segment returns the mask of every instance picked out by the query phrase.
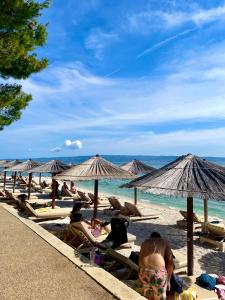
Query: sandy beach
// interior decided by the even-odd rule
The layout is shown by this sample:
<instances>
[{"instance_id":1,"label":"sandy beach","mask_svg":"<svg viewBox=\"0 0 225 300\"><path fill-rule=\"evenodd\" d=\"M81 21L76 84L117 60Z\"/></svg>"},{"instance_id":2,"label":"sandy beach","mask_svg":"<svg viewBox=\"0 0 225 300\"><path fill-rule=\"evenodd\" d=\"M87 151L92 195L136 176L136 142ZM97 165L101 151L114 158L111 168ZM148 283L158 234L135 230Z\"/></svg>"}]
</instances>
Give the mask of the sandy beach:
<instances>
[{"instance_id":1,"label":"sandy beach","mask_svg":"<svg viewBox=\"0 0 225 300\"><path fill-rule=\"evenodd\" d=\"M137 238L132 249L120 250L124 255L129 256L132 250L137 251L144 240L149 236L152 231L157 231L170 242L172 249L177 250L186 256L187 250L186 231L177 227L176 222L182 218L178 210L170 208L165 208L164 206L149 204L140 202L138 204L152 210L161 216L157 219L153 220L147 220L130 223L128 228L128 232L135 235ZM224 274L225 270L224 265L225 253L216 250L207 244L203 244L199 242L199 236L195 234L194 241L194 275L198 276L202 273ZM60 231L66 228L69 223L69 217L62 220L48 221L39 223L41 226L50 231ZM56 205L63 207L73 207L73 200L57 200ZM103 212L103 208L98 208L98 218L104 220L110 220L110 216L105 215ZM91 219L93 210L91 209L82 209L82 213L85 218ZM119 202L123 203L126 201L134 202L132 198L121 197ZM93 192L93 190L82 189L83 192ZM114 196L111 194L104 194L99 196ZM35 178L36 182L39 178ZM79 182L77 185L79 190Z\"/></svg>"}]
</instances>

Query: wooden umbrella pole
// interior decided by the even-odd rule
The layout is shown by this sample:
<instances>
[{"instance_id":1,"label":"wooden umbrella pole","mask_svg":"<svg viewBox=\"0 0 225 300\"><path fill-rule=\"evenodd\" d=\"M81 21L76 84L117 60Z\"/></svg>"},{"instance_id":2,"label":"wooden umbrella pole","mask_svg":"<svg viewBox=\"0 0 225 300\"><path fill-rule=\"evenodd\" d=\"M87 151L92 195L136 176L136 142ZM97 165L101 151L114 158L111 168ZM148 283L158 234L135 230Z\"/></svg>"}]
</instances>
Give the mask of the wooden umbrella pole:
<instances>
[{"instance_id":1,"label":"wooden umbrella pole","mask_svg":"<svg viewBox=\"0 0 225 300\"><path fill-rule=\"evenodd\" d=\"M32 173L29 173L29 180L28 193L28 201L30 199L31 189Z\"/></svg>"},{"instance_id":2,"label":"wooden umbrella pole","mask_svg":"<svg viewBox=\"0 0 225 300\"><path fill-rule=\"evenodd\" d=\"M137 189L135 186L134 191L134 204L137 205Z\"/></svg>"},{"instance_id":3,"label":"wooden umbrella pole","mask_svg":"<svg viewBox=\"0 0 225 300\"><path fill-rule=\"evenodd\" d=\"M194 265L193 256L193 197L188 197L187 200L187 252L188 272L188 276L192 276L193 274Z\"/></svg>"},{"instance_id":4,"label":"wooden umbrella pole","mask_svg":"<svg viewBox=\"0 0 225 300\"><path fill-rule=\"evenodd\" d=\"M202 227L202 231L205 232L207 232L206 228L206 224L208 221L208 199L206 196L204 199L204 223Z\"/></svg>"},{"instance_id":5,"label":"wooden umbrella pole","mask_svg":"<svg viewBox=\"0 0 225 300\"><path fill-rule=\"evenodd\" d=\"M6 171L4 171L4 184L3 189L5 192L6 182Z\"/></svg>"},{"instance_id":6,"label":"wooden umbrella pole","mask_svg":"<svg viewBox=\"0 0 225 300\"><path fill-rule=\"evenodd\" d=\"M204 199L204 221L205 223L208 222L208 200L206 196Z\"/></svg>"},{"instance_id":7,"label":"wooden umbrella pole","mask_svg":"<svg viewBox=\"0 0 225 300\"><path fill-rule=\"evenodd\" d=\"M92 226L96 225L95 224L95 220L97 216L97 212L98 198L98 180L95 180L94 183L94 209L93 213Z\"/></svg>"},{"instance_id":8,"label":"wooden umbrella pole","mask_svg":"<svg viewBox=\"0 0 225 300\"><path fill-rule=\"evenodd\" d=\"M54 177L53 179L54 174L52 174L52 209L56 208L55 207L55 203L56 193L56 183Z\"/></svg>"},{"instance_id":9,"label":"wooden umbrella pole","mask_svg":"<svg viewBox=\"0 0 225 300\"><path fill-rule=\"evenodd\" d=\"M16 178L17 172L14 172L14 176L13 189L13 194L15 191Z\"/></svg>"},{"instance_id":10,"label":"wooden umbrella pole","mask_svg":"<svg viewBox=\"0 0 225 300\"><path fill-rule=\"evenodd\" d=\"M41 172L39 175L39 185L41 182Z\"/></svg>"}]
</instances>

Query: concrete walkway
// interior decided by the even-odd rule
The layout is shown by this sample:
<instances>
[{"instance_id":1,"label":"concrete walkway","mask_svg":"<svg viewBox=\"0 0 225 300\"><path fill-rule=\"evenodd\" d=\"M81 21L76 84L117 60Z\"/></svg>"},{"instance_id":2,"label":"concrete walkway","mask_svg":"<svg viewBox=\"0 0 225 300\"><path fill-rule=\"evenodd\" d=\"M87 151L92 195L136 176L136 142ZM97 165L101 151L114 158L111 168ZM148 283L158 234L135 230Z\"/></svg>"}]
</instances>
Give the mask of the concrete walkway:
<instances>
[{"instance_id":1,"label":"concrete walkway","mask_svg":"<svg viewBox=\"0 0 225 300\"><path fill-rule=\"evenodd\" d=\"M116 299L102 287L69 260L13 215L11 214L2 207L0 207L0 300L18 299L31 300L72 299L84 300L97 299L106 300Z\"/></svg>"}]
</instances>

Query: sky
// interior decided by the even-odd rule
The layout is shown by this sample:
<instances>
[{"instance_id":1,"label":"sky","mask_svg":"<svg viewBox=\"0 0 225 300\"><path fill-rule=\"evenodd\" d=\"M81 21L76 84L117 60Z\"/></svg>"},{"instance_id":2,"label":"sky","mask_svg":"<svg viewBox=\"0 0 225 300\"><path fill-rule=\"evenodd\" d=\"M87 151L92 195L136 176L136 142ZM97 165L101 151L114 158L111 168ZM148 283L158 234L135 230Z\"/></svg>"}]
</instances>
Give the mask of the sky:
<instances>
[{"instance_id":1,"label":"sky","mask_svg":"<svg viewBox=\"0 0 225 300\"><path fill-rule=\"evenodd\" d=\"M24 81L19 81L25 91L33 95L33 100L23 112L22 118L0 132L1 158L14 158L68 156L104 154L155 155L178 155L191 153L202 156L225 156L225 1L188 0L184 1L172 0L141 0L137 1L123 0L52 0L51 6L43 12L40 22L48 24L48 41L44 47L37 50L39 57L48 57L49 65L45 70Z\"/></svg>"}]
</instances>

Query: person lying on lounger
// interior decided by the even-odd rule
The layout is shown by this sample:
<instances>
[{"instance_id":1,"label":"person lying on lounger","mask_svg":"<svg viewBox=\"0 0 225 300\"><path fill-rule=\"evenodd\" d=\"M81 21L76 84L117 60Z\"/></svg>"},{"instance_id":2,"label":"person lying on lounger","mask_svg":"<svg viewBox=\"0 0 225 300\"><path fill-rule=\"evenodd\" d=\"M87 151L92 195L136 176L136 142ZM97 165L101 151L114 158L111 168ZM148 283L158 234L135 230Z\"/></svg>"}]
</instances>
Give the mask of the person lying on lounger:
<instances>
[{"instance_id":1,"label":"person lying on lounger","mask_svg":"<svg viewBox=\"0 0 225 300\"><path fill-rule=\"evenodd\" d=\"M76 203L75 203L71 212L70 219L70 224L78 222L84 222L91 226L92 225L90 221L89 221L83 217L81 212L80 211L83 206L83 204L79 202L78 202ZM107 233L108 231L108 234L111 230L109 226L110 222L104 222L97 219L95 219L95 225L100 225L100 228L104 228Z\"/></svg>"},{"instance_id":2,"label":"person lying on lounger","mask_svg":"<svg viewBox=\"0 0 225 300\"><path fill-rule=\"evenodd\" d=\"M166 291L170 289L170 281L174 266L173 261L173 256L172 251L168 242L162 238L159 233L153 232L150 237L150 238L144 241L141 246L139 258L139 278L142 284L143 288L143 294L147 299L152 300L166 300Z\"/></svg>"}]
</instances>

